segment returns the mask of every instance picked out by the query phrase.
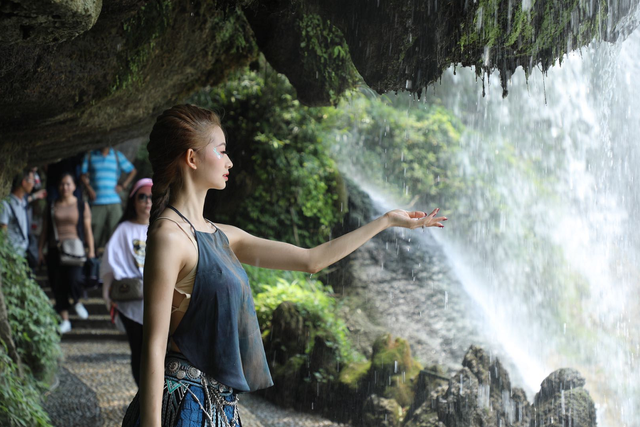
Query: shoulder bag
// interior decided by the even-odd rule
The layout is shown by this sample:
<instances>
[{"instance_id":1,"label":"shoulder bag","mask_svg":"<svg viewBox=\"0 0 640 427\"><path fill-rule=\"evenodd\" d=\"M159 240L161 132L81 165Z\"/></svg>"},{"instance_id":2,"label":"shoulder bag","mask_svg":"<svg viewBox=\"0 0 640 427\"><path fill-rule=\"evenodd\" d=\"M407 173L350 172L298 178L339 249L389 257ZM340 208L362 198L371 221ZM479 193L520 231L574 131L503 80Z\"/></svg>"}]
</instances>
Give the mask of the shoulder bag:
<instances>
[{"instance_id":1,"label":"shoulder bag","mask_svg":"<svg viewBox=\"0 0 640 427\"><path fill-rule=\"evenodd\" d=\"M83 266L87 259L84 244L80 238L67 239L60 241L58 235L54 213L55 207L55 202L53 202L51 210L51 221L55 239L59 252L60 260L60 264L66 266ZM78 221L82 220L80 217Z\"/></svg>"},{"instance_id":2,"label":"shoulder bag","mask_svg":"<svg viewBox=\"0 0 640 427\"><path fill-rule=\"evenodd\" d=\"M113 281L109 290L109 297L112 301L116 302L140 300L143 300L143 281L139 278L125 278Z\"/></svg>"}]
</instances>

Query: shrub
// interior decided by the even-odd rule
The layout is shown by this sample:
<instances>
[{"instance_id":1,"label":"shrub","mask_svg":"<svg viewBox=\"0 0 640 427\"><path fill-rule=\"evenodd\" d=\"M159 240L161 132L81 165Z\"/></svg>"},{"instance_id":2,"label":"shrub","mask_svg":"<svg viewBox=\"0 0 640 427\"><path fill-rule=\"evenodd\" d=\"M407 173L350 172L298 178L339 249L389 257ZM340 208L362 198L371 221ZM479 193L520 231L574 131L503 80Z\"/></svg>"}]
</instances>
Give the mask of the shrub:
<instances>
[{"instance_id":1,"label":"shrub","mask_svg":"<svg viewBox=\"0 0 640 427\"><path fill-rule=\"evenodd\" d=\"M323 285L320 281L309 277L305 273L262 269L245 265L253 289L257 316L264 335L270 330L273 312L282 302L287 301L294 303L304 318L311 332L311 336L307 340L307 353L311 351L315 336L320 335L328 346L337 346L342 361L350 361L356 356L348 338L348 334L345 322L337 316L338 303L329 295L333 293L331 287Z\"/></svg>"},{"instance_id":2,"label":"shrub","mask_svg":"<svg viewBox=\"0 0 640 427\"><path fill-rule=\"evenodd\" d=\"M3 285L2 290L4 294L8 317L13 337L20 357L35 379L46 383L52 380L57 370L57 364L61 353L59 345L60 338L57 332L57 317L46 295L42 289L31 276L31 272L24 258L16 253L6 237L6 233L0 231L0 271Z\"/></svg>"},{"instance_id":3,"label":"shrub","mask_svg":"<svg viewBox=\"0 0 640 427\"><path fill-rule=\"evenodd\" d=\"M40 390L34 384L33 380L28 375L24 379L19 378L16 366L6 352L6 347L4 343L0 341L0 345L3 347L0 351L0 425L10 427L16 427L20 426L29 427L50 427L51 423L47 414L42 407L40 403Z\"/></svg>"}]
</instances>

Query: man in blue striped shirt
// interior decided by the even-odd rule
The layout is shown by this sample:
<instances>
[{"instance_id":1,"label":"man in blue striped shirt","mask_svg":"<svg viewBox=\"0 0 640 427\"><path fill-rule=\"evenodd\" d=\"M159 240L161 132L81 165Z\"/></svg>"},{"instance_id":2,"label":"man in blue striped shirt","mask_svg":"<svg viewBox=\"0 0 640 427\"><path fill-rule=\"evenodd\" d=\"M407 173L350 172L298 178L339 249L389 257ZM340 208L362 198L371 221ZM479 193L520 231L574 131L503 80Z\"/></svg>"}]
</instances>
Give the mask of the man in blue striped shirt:
<instances>
[{"instance_id":1,"label":"man in blue striped shirt","mask_svg":"<svg viewBox=\"0 0 640 427\"><path fill-rule=\"evenodd\" d=\"M85 156L81 170L83 183L86 187L92 208L92 227L95 243L96 253L101 252L111 235L123 213L119 193L129 186L137 172L132 163L120 152L109 146L90 152ZM122 184L117 184L122 173L128 174Z\"/></svg>"}]
</instances>

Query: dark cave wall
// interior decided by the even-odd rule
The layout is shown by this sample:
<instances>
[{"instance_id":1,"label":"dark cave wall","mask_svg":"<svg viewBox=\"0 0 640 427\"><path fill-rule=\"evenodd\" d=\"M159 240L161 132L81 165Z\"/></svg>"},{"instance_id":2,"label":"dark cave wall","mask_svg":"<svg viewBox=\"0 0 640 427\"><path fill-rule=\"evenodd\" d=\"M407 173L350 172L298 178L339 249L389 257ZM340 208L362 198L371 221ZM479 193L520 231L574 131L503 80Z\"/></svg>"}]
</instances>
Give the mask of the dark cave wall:
<instances>
[{"instance_id":1,"label":"dark cave wall","mask_svg":"<svg viewBox=\"0 0 640 427\"><path fill-rule=\"evenodd\" d=\"M523 3L493 0L463 1L355 0L348 2L333 0L110 0L60 1L60 8L79 7L77 13L52 13L53 1L16 0L9 12L7 3L0 4L0 28L7 29L0 42L0 146L3 153L20 148L15 158L3 156L3 170L20 163L40 165L88 149L146 137L156 116L165 108L180 101L199 88L224 82L228 73L253 61L261 50L275 69L287 76L296 89L298 98L307 105L325 105L337 102L343 91L359 83L358 73L375 91L406 90L419 93L423 87L437 80L444 69L453 63L476 67L479 74L500 69L505 91L507 78L517 67L549 66L570 49L576 49L594 38L614 40L632 30L636 24L633 15L638 0L584 3L577 0L532 0L528 10L522 10ZM33 28L26 38L10 36L18 22Z\"/></svg>"}]
</instances>

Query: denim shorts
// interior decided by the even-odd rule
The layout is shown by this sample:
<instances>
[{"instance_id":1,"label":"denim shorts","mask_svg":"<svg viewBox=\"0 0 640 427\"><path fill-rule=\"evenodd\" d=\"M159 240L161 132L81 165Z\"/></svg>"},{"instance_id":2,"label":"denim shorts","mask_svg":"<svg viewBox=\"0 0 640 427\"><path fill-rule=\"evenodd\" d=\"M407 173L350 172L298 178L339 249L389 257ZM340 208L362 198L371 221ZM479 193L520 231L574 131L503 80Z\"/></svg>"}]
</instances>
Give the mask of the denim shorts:
<instances>
[{"instance_id":1,"label":"denim shorts","mask_svg":"<svg viewBox=\"0 0 640 427\"><path fill-rule=\"evenodd\" d=\"M222 384L196 368L180 353L170 352L165 359L165 372L162 405L162 427L241 427L237 404L239 395L231 388ZM127 410L122 427L136 427L140 426L139 415L139 395L137 394Z\"/></svg>"}]
</instances>

